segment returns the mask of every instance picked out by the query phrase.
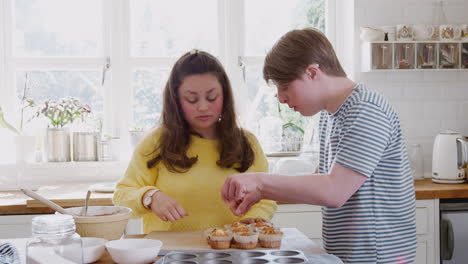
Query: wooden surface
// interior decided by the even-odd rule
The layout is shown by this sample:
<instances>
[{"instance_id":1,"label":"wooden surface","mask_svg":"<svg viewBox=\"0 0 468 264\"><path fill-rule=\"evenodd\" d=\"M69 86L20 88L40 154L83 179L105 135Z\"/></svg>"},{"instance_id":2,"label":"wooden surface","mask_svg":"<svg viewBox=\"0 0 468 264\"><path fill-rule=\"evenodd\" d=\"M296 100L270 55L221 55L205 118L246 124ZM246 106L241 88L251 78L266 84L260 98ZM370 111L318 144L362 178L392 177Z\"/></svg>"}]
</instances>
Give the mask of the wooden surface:
<instances>
[{"instance_id":1,"label":"wooden surface","mask_svg":"<svg viewBox=\"0 0 468 264\"><path fill-rule=\"evenodd\" d=\"M53 211L40 203L28 197L19 191L0 191L0 215L35 214L52 213ZM36 191L42 195L63 207L68 207L83 206L87 190L90 184L69 184L67 185L61 185L43 186ZM416 199L432 199L455 198L468 198L468 184L441 184L433 183L430 178L419 181L415 181ZM90 205L113 205L112 200L112 193L99 193L93 192Z\"/></svg>"},{"instance_id":2,"label":"wooden surface","mask_svg":"<svg viewBox=\"0 0 468 264\"><path fill-rule=\"evenodd\" d=\"M145 238L155 239L163 241L163 245L161 252L164 254L169 251L180 250L211 250L211 247L207 243L206 239L204 238L203 231L192 231L190 232L153 232L147 235ZM289 249L300 250L307 254L325 254L324 250L320 248L317 244L308 238L296 228L281 228L282 232L284 233L281 245L281 249ZM232 250L241 250L239 249L229 249ZM262 249L260 246L256 249Z\"/></svg>"},{"instance_id":3,"label":"wooden surface","mask_svg":"<svg viewBox=\"0 0 468 264\"><path fill-rule=\"evenodd\" d=\"M52 213L53 211L41 203L25 195L20 191L2 191L0 194L0 215L29 214L35 214ZM68 184L66 185L56 185L40 187L36 192L63 207L70 207L83 206L88 188L92 184ZM113 205L112 200L113 193L101 193L93 192L90 199L90 205Z\"/></svg>"},{"instance_id":4,"label":"wooden surface","mask_svg":"<svg viewBox=\"0 0 468 264\"><path fill-rule=\"evenodd\" d=\"M202 231L198 231L194 232L153 232L145 236L143 235L132 235L124 237L126 238L149 238L161 240L163 243L162 253L167 253L163 250L199 250L210 249L210 248L203 239ZM306 254L322 254L326 253L321 247L308 238L296 228L283 228L282 230L284 234L281 247L283 249L291 249L300 250ZM6 242L12 243L18 250L24 263L25 263L25 249L27 240L25 237L20 239L8 239L0 240L0 244ZM113 264L112 258L106 250L101 258L95 263L100 264Z\"/></svg>"},{"instance_id":5,"label":"wooden surface","mask_svg":"<svg viewBox=\"0 0 468 264\"><path fill-rule=\"evenodd\" d=\"M456 198L468 198L468 183L456 184L443 184L435 183L430 179L425 179L423 180L415 181L416 199L422 200L425 199L435 199Z\"/></svg>"}]
</instances>

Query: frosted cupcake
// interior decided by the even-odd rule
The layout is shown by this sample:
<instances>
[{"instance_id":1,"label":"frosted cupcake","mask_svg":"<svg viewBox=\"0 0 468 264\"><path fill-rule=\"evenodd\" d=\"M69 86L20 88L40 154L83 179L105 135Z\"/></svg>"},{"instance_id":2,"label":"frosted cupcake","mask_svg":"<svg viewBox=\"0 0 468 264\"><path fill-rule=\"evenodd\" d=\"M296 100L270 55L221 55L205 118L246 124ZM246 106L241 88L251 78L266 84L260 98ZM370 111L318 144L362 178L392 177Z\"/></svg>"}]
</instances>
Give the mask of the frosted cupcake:
<instances>
[{"instance_id":1,"label":"frosted cupcake","mask_svg":"<svg viewBox=\"0 0 468 264\"><path fill-rule=\"evenodd\" d=\"M236 243L237 248L242 249L252 249L256 248L258 242L259 234L255 232L244 232L234 233L234 239Z\"/></svg>"},{"instance_id":2,"label":"frosted cupcake","mask_svg":"<svg viewBox=\"0 0 468 264\"><path fill-rule=\"evenodd\" d=\"M230 248L232 236L232 234L228 231L223 230L218 228L211 231L208 236L209 245L214 249L226 249Z\"/></svg>"},{"instance_id":3,"label":"frosted cupcake","mask_svg":"<svg viewBox=\"0 0 468 264\"><path fill-rule=\"evenodd\" d=\"M279 228L267 227L265 227L260 231L259 236L259 242L262 247L267 248L280 248L283 235Z\"/></svg>"}]
</instances>

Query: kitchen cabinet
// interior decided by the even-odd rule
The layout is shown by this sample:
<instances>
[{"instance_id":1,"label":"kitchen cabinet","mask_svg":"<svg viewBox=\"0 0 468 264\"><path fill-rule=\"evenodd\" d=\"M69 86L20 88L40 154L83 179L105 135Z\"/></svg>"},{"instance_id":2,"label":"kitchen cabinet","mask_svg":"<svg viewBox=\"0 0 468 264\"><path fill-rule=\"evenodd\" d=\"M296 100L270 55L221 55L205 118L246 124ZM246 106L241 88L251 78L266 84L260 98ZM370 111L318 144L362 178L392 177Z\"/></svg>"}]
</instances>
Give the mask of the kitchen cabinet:
<instances>
[{"instance_id":1,"label":"kitchen cabinet","mask_svg":"<svg viewBox=\"0 0 468 264\"><path fill-rule=\"evenodd\" d=\"M439 263L439 199L432 199L430 200L416 200L416 207L417 243L417 249L416 264L434 264ZM322 246L321 230L322 222L321 207L302 204L280 204L278 209L272 220L276 224L281 227L295 227L315 242Z\"/></svg>"}]
</instances>

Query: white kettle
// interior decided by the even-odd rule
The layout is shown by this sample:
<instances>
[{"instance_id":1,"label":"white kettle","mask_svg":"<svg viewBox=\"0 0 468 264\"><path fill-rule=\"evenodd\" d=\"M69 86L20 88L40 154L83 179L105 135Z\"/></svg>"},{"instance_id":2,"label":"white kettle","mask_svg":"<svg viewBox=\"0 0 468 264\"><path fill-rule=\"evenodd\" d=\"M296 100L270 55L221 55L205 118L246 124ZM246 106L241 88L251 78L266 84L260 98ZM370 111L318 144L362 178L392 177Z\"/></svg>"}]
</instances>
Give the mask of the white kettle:
<instances>
[{"instance_id":1,"label":"white kettle","mask_svg":"<svg viewBox=\"0 0 468 264\"><path fill-rule=\"evenodd\" d=\"M438 183L461 183L465 182L465 165L468 161L468 152L467 154L468 139L459 133L448 130L440 133L436 136L433 147L432 176L432 181Z\"/></svg>"}]
</instances>

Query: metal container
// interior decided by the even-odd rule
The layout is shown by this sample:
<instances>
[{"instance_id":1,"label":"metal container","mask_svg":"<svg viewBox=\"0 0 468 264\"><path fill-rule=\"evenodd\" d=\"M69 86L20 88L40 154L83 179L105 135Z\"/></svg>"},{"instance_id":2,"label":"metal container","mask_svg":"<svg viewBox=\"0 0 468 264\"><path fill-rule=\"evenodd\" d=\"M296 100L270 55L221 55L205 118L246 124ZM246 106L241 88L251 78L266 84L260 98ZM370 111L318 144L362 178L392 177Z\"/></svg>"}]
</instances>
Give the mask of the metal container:
<instances>
[{"instance_id":1,"label":"metal container","mask_svg":"<svg viewBox=\"0 0 468 264\"><path fill-rule=\"evenodd\" d=\"M97 146L98 161L109 161L113 160L113 156L112 155L113 151L111 141L113 140L108 138L106 139L98 139Z\"/></svg>"},{"instance_id":2,"label":"metal container","mask_svg":"<svg viewBox=\"0 0 468 264\"><path fill-rule=\"evenodd\" d=\"M286 250L279 249L275 250L214 250L192 251L183 251L171 252L166 255L161 263L168 264L176 264L183 263L187 264L220 263L307 263L308 260L302 251L294 250Z\"/></svg>"},{"instance_id":3,"label":"metal container","mask_svg":"<svg viewBox=\"0 0 468 264\"><path fill-rule=\"evenodd\" d=\"M97 137L98 139L97 133L91 132L73 132L73 161L97 161Z\"/></svg>"},{"instance_id":4,"label":"metal container","mask_svg":"<svg viewBox=\"0 0 468 264\"><path fill-rule=\"evenodd\" d=\"M47 129L45 146L46 158L48 162L67 162L71 160L70 149L70 135L68 129L49 128Z\"/></svg>"}]
</instances>

